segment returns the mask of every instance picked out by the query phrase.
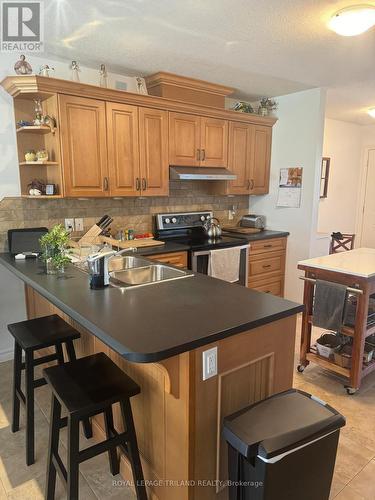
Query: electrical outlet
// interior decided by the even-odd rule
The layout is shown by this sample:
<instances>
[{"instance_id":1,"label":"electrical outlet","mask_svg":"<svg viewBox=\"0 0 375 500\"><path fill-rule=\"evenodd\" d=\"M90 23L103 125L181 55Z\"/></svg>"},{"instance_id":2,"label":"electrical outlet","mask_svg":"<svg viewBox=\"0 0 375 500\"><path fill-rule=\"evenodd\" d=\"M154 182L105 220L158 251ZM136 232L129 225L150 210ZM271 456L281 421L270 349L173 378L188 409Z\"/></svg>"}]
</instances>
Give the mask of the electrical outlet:
<instances>
[{"instance_id":1,"label":"electrical outlet","mask_svg":"<svg viewBox=\"0 0 375 500\"><path fill-rule=\"evenodd\" d=\"M83 231L84 229L83 218L75 218L74 221L75 227L75 231Z\"/></svg>"},{"instance_id":2,"label":"electrical outlet","mask_svg":"<svg viewBox=\"0 0 375 500\"><path fill-rule=\"evenodd\" d=\"M233 217L233 212L230 208L228 211L228 220L233 220L234 216Z\"/></svg>"},{"instance_id":3,"label":"electrical outlet","mask_svg":"<svg viewBox=\"0 0 375 500\"><path fill-rule=\"evenodd\" d=\"M70 219L65 219L65 229L70 232L74 231L74 219L72 218L68 218Z\"/></svg>"},{"instance_id":4,"label":"electrical outlet","mask_svg":"<svg viewBox=\"0 0 375 500\"><path fill-rule=\"evenodd\" d=\"M203 359L203 380L206 380L217 375L218 371L217 362L217 347L215 347L205 351L202 353Z\"/></svg>"}]
</instances>

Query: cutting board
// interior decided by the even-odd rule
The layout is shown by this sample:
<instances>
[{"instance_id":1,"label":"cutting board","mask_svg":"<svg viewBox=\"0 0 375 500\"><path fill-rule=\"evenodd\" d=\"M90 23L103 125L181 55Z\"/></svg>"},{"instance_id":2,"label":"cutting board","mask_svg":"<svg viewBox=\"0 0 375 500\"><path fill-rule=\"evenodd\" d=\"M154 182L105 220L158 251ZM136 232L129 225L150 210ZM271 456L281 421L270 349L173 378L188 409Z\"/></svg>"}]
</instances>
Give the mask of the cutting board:
<instances>
[{"instance_id":1,"label":"cutting board","mask_svg":"<svg viewBox=\"0 0 375 500\"><path fill-rule=\"evenodd\" d=\"M123 248L123 249L132 247L139 248L158 246L164 246L166 242L156 240L152 238L148 238L132 240L119 240L110 237L100 236L100 241L108 243L114 247Z\"/></svg>"},{"instance_id":2,"label":"cutting board","mask_svg":"<svg viewBox=\"0 0 375 500\"><path fill-rule=\"evenodd\" d=\"M259 233L263 230L256 228L251 228L236 226L234 226L230 227L229 226L221 228L225 231L238 233L243 234L252 234Z\"/></svg>"}]
</instances>

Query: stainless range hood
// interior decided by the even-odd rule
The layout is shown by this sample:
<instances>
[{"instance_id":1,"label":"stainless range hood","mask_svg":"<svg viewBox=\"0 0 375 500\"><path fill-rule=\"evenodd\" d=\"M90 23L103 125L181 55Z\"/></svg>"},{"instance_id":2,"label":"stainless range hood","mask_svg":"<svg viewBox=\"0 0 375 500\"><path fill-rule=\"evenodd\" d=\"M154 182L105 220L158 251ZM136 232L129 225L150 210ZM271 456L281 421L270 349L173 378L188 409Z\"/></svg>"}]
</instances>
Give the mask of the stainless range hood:
<instances>
[{"instance_id":1,"label":"stainless range hood","mask_svg":"<svg viewBox=\"0 0 375 500\"><path fill-rule=\"evenodd\" d=\"M196 167L174 166L170 166L170 180L222 180L225 181L234 180L238 177L226 168L222 167Z\"/></svg>"}]
</instances>

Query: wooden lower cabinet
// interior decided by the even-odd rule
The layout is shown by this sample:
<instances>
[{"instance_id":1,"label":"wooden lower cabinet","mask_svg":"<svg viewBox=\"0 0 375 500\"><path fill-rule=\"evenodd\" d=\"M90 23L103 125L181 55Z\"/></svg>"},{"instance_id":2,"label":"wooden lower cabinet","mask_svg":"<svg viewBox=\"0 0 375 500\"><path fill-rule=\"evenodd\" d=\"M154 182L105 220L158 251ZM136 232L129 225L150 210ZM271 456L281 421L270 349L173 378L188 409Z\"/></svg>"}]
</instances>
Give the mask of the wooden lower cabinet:
<instances>
[{"instance_id":1,"label":"wooden lower cabinet","mask_svg":"<svg viewBox=\"0 0 375 500\"><path fill-rule=\"evenodd\" d=\"M165 264L169 264L174 266L183 268L187 268L188 264L187 252L176 252L172 253L169 253L161 254L146 256L148 259L155 260L161 262Z\"/></svg>"},{"instance_id":2,"label":"wooden lower cabinet","mask_svg":"<svg viewBox=\"0 0 375 500\"><path fill-rule=\"evenodd\" d=\"M26 286L26 299L29 318L57 313L81 332L81 337L75 343L78 358L98 352L105 352L117 365L140 385L142 393L131 400L142 463L150 500L228 500L228 491L220 485L227 479L227 446L221 435L223 418L228 415L268 396L292 388L296 316L289 317L156 363L132 363L125 360L82 327L30 288ZM202 351L214 347L218 347L218 376L202 381ZM104 439L105 433L102 417L94 417L94 436L99 439ZM123 455L121 465L121 476L126 479L131 479L130 466ZM119 408L114 407L115 425L120 427ZM126 317L124 313L124 331L126 331ZM151 336L159 332L149 332Z\"/></svg>"},{"instance_id":3,"label":"wooden lower cabinet","mask_svg":"<svg viewBox=\"0 0 375 500\"><path fill-rule=\"evenodd\" d=\"M249 284L249 288L250 288L266 293L282 297L284 288L284 276L280 276L275 278L262 279L258 281L251 281Z\"/></svg>"},{"instance_id":4,"label":"wooden lower cabinet","mask_svg":"<svg viewBox=\"0 0 375 500\"><path fill-rule=\"evenodd\" d=\"M248 287L259 291L283 297L284 293L285 272L286 250L287 237L261 240L250 243L249 262Z\"/></svg>"}]
</instances>

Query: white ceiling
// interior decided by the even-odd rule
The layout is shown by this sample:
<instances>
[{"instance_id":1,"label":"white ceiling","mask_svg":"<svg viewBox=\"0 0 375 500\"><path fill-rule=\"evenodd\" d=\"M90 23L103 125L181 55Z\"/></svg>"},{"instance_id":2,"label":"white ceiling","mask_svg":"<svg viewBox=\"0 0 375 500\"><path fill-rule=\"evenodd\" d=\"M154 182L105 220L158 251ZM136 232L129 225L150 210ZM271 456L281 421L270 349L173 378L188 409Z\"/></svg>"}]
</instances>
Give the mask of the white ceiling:
<instances>
[{"instance_id":1,"label":"white ceiling","mask_svg":"<svg viewBox=\"0 0 375 500\"><path fill-rule=\"evenodd\" d=\"M357 37L340 37L327 29L326 23L332 13L343 7L361 2L353 0L108 0L46 0L46 27L47 55L76 59L82 64L97 65L104 62L109 70L130 75L149 74L162 70L233 86L237 89L236 96L251 100L262 95L276 96L319 86L328 87L327 113L329 117L365 124L374 124L373 120L363 110L375 104L375 29Z\"/></svg>"}]
</instances>

